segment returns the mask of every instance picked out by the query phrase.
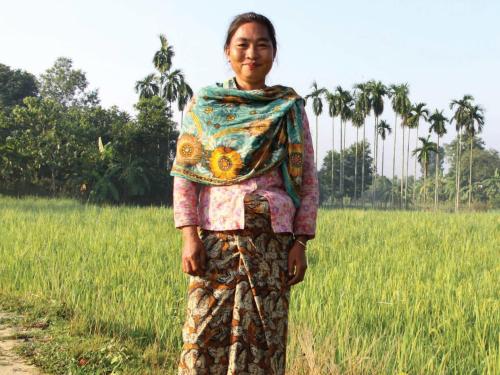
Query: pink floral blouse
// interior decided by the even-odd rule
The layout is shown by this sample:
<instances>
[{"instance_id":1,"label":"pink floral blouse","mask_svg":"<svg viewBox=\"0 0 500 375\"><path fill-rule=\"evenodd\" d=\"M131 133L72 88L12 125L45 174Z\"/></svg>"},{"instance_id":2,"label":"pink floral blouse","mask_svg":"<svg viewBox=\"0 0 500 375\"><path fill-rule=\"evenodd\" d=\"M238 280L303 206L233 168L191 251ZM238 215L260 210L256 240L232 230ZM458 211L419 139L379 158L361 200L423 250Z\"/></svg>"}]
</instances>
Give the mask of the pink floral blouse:
<instances>
[{"instance_id":1,"label":"pink floral blouse","mask_svg":"<svg viewBox=\"0 0 500 375\"><path fill-rule=\"evenodd\" d=\"M216 186L199 184L178 176L174 177L173 201L174 219L175 227L178 228L189 225L195 225L208 230L231 230L244 228L244 197L248 192L264 196L269 201L272 228L275 233L289 232L298 235L306 235L311 239L315 237L316 222L319 199L318 179L314 163L314 154L308 120L305 110L302 110L304 131L304 154L303 177L300 208L296 209L284 186L281 172L278 167L263 175L249 179L240 183L226 186Z\"/></svg>"}]
</instances>

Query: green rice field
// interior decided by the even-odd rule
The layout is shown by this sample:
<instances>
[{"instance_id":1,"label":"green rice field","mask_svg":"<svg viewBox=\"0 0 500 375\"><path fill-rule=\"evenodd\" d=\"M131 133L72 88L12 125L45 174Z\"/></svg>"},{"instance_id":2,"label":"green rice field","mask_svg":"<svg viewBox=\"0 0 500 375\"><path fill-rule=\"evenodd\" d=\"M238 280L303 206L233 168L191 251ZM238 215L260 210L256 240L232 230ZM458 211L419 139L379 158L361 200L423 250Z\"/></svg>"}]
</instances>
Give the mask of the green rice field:
<instances>
[{"instance_id":1,"label":"green rice field","mask_svg":"<svg viewBox=\"0 0 500 375\"><path fill-rule=\"evenodd\" d=\"M307 245L309 267L304 282L292 288L290 315L287 374L500 374L500 213L450 213L346 210L320 210L316 238ZM147 357L155 356L161 359L161 373L175 374L175 365L181 346L181 329L184 319L187 276L181 272L181 233L174 228L172 210L168 208L150 208L86 206L72 200L31 198L19 199L0 197L0 298L24 301L56 301L72 311L71 323L88 336L101 335L131 342ZM153 365L144 360L144 373Z\"/></svg>"}]
</instances>

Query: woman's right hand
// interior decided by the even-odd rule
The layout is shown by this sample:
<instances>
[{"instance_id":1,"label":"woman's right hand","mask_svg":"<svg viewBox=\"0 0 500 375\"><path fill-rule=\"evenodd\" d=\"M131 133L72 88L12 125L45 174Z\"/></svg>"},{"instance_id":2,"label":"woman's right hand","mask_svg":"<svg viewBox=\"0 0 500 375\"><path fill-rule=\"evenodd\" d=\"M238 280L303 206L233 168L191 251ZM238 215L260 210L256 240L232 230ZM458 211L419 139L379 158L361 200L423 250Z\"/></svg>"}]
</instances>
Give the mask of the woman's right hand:
<instances>
[{"instance_id":1,"label":"woman's right hand","mask_svg":"<svg viewBox=\"0 0 500 375\"><path fill-rule=\"evenodd\" d=\"M183 272L193 276L202 276L206 270L206 250L198 234L196 226L186 226L182 228L183 241L182 258L182 270Z\"/></svg>"}]
</instances>

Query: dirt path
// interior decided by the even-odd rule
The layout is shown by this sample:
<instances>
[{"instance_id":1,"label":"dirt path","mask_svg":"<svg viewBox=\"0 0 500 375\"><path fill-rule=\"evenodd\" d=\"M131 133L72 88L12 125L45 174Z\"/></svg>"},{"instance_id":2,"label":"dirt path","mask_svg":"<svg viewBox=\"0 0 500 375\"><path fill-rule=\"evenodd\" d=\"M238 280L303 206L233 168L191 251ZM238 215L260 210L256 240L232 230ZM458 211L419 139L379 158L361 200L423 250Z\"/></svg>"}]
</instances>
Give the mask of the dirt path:
<instances>
[{"instance_id":1,"label":"dirt path","mask_svg":"<svg viewBox=\"0 0 500 375\"><path fill-rule=\"evenodd\" d=\"M6 319L14 318L16 316L8 313L0 312L0 375L17 375L21 374L38 375L42 375L42 372L35 367L26 363L21 357L14 352L13 348L21 342L21 339L15 338L20 331L4 323Z\"/></svg>"}]
</instances>

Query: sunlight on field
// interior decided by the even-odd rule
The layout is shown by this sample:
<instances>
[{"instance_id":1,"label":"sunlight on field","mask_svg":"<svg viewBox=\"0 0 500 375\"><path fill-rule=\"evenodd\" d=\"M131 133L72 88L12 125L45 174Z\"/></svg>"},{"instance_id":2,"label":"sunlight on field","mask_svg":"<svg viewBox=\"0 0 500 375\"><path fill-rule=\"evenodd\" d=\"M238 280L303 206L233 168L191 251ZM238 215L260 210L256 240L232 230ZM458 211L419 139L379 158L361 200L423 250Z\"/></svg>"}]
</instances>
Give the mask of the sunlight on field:
<instances>
[{"instance_id":1,"label":"sunlight on field","mask_svg":"<svg viewBox=\"0 0 500 375\"><path fill-rule=\"evenodd\" d=\"M311 241L308 251L309 269L304 282L292 290L288 363L291 374L356 373L461 374L494 374L500 372L499 346L500 342L500 217L498 212L453 214L425 212L332 211L320 210L317 239ZM0 197L0 291L6 295L27 299L39 296L66 303L89 331L132 338L146 349L156 345L167 353L173 369L181 346L180 330L183 323L187 278L180 269L181 240L173 225L172 210L165 208L143 208L83 206L71 200L17 199Z\"/></svg>"}]
</instances>

